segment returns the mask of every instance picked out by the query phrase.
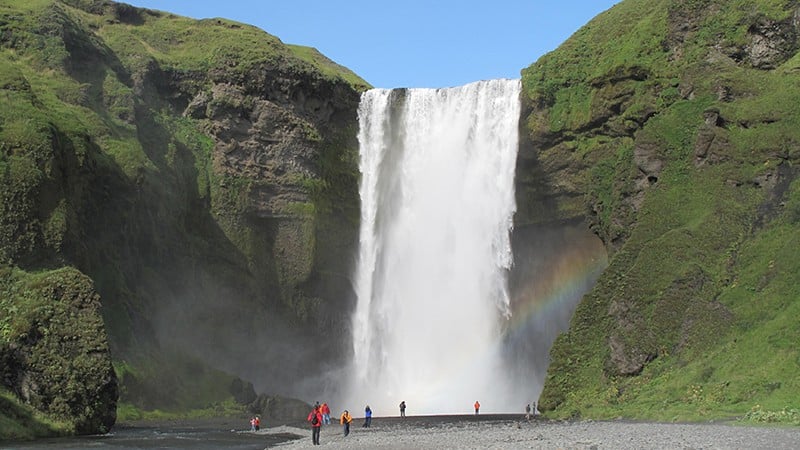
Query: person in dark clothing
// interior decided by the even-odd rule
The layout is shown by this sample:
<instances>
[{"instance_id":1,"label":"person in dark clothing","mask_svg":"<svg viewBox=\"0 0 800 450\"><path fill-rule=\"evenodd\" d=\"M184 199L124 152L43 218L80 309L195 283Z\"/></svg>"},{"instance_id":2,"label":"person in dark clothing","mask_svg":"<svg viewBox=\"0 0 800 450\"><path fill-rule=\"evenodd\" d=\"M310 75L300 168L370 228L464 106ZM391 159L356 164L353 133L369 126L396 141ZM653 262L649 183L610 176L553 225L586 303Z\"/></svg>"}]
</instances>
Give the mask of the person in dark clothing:
<instances>
[{"instance_id":1,"label":"person in dark clothing","mask_svg":"<svg viewBox=\"0 0 800 450\"><path fill-rule=\"evenodd\" d=\"M371 425L372 411L368 404L365 409L365 423L364 421L363 427L370 427Z\"/></svg>"},{"instance_id":2,"label":"person in dark clothing","mask_svg":"<svg viewBox=\"0 0 800 450\"><path fill-rule=\"evenodd\" d=\"M400 406L399 404L400 412L400 416L402 417L406 417L405 412L406 408L406 404L405 401L401 401Z\"/></svg>"},{"instance_id":3,"label":"person in dark clothing","mask_svg":"<svg viewBox=\"0 0 800 450\"><path fill-rule=\"evenodd\" d=\"M322 422L322 415L318 406L315 406L314 408L308 416L307 420L310 422L312 431L312 441L313 445L320 445L320 430Z\"/></svg>"}]
</instances>

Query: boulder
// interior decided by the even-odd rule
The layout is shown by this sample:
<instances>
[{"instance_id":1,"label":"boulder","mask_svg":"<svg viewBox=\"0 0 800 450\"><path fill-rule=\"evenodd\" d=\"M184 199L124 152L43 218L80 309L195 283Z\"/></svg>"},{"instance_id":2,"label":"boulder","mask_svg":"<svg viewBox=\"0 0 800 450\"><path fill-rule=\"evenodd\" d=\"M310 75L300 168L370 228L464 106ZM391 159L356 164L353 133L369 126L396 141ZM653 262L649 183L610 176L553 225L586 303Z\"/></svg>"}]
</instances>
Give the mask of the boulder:
<instances>
[{"instance_id":1,"label":"boulder","mask_svg":"<svg viewBox=\"0 0 800 450\"><path fill-rule=\"evenodd\" d=\"M71 424L76 434L95 434L108 432L115 423L118 394L117 378L113 369L105 330L100 312L100 297L94 290L91 280L76 269L67 267L53 271L31 275L16 269L0 268L0 294L3 310L13 312L9 316L0 320L4 332L0 336L0 384L18 397L20 401L33 407L57 420Z\"/></svg>"}]
</instances>

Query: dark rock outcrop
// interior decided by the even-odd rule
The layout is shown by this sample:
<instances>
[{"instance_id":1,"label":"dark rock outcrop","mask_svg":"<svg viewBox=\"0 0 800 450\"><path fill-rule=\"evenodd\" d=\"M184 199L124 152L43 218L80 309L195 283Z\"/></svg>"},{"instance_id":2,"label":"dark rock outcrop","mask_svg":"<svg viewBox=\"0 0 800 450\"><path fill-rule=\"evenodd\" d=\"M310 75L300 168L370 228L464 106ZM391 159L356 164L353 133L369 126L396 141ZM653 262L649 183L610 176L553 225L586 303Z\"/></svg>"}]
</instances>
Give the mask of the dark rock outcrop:
<instances>
[{"instance_id":1,"label":"dark rock outcrop","mask_svg":"<svg viewBox=\"0 0 800 450\"><path fill-rule=\"evenodd\" d=\"M249 413L259 415L271 423L287 423L304 421L312 407L307 403L294 399L286 398L278 396L272 396L261 394L248 407Z\"/></svg>"},{"instance_id":2,"label":"dark rock outcrop","mask_svg":"<svg viewBox=\"0 0 800 450\"><path fill-rule=\"evenodd\" d=\"M760 19L748 28L748 42L744 49L749 64L756 68L764 70L774 69L795 55L800 45L798 38L800 34L800 8L798 8L790 19L779 21Z\"/></svg>"},{"instance_id":3,"label":"dark rock outcrop","mask_svg":"<svg viewBox=\"0 0 800 450\"><path fill-rule=\"evenodd\" d=\"M231 382L230 391L237 403L244 404L249 404L256 400L257 396L252 383L243 381L238 377Z\"/></svg>"}]
</instances>

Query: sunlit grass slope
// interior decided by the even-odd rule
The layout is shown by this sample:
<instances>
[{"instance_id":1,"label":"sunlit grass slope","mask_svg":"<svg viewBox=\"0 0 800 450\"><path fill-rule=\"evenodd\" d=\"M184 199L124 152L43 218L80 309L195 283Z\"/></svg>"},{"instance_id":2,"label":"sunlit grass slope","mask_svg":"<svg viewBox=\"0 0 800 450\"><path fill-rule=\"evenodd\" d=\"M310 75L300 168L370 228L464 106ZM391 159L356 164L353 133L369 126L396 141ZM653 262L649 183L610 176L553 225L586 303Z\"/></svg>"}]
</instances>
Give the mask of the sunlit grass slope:
<instances>
[{"instance_id":1,"label":"sunlit grass slope","mask_svg":"<svg viewBox=\"0 0 800 450\"><path fill-rule=\"evenodd\" d=\"M800 353L800 257L800 170L800 61L795 18L800 6L797 1L625 0L586 25L560 47L523 71L526 100L533 111L525 120L535 142L550 142L542 157L553 154L582 168L565 176L583 195L581 202L565 206L569 214L584 215L613 252L608 269L578 307L568 331L556 340L541 403L552 417L631 418L665 420L700 420L737 417L798 424ZM763 35L784 52L768 63L757 58Z\"/></svg>"}]
</instances>

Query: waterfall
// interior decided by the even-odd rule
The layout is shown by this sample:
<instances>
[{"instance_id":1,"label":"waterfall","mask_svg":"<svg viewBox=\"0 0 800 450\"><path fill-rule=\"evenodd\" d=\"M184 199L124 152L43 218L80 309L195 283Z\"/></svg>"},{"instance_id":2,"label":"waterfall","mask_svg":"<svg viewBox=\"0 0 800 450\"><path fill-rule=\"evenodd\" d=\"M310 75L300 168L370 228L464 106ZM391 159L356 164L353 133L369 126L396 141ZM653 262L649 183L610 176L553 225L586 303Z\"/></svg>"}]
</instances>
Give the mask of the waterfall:
<instances>
[{"instance_id":1,"label":"waterfall","mask_svg":"<svg viewBox=\"0 0 800 450\"><path fill-rule=\"evenodd\" d=\"M357 303L352 319L353 359L348 405L370 405L377 414L396 414L401 399L407 402L409 414L467 413L478 399L486 412L516 412L525 402L505 380L502 351L503 329L511 314L506 277L512 263L510 236L515 209L514 176L517 152L520 80L489 80L449 89L375 89L363 93L359 109L361 223L358 266L355 276Z\"/></svg>"}]
</instances>

